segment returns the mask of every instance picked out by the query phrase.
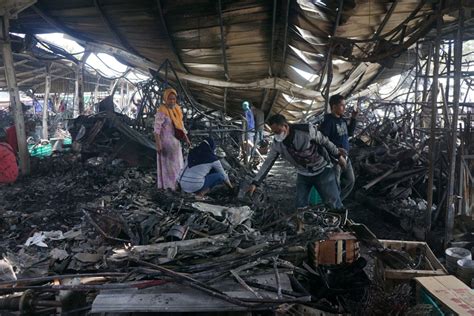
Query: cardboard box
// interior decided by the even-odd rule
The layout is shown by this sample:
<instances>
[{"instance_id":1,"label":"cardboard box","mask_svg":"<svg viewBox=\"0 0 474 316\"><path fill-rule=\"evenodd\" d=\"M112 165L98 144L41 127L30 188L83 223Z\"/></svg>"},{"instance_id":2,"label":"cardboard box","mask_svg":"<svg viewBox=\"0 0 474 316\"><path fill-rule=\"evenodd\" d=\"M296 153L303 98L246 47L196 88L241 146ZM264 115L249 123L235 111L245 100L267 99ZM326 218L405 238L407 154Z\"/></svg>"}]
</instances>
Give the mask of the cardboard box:
<instances>
[{"instance_id":1,"label":"cardboard box","mask_svg":"<svg viewBox=\"0 0 474 316\"><path fill-rule=\"evenodd\" d=\"M445 313L452 314L474 316L474 290L471 289L461 281L455 277L447 274L446 276L420 277L415 278L417 285L417 301L420 303L430 303L431 300L436 303L437 307ZM428 295L430 299L427 301L424 295Z\"/></svg>"}]
</instances>

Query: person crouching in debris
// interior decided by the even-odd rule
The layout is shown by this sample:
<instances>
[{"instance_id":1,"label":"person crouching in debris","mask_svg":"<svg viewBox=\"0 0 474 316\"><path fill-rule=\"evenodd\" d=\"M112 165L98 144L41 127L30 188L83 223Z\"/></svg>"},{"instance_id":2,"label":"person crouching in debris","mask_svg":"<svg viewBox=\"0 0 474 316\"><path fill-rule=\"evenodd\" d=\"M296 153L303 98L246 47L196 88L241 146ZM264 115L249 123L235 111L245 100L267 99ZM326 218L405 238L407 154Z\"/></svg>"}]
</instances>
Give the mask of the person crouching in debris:
<instances>
[{"instance_id":1,"label":"person crouching in debris","mask_svg":"<svg viewBox=\"0 0 474 316\"><path fill-rule=\"evenodd\" d=\"M331 156L338 157L341 164L343 161L342 156L346 154L345 150L337 147L332 143L311 124L289 124L284 116L279 114L276 114L269 118L268 123L275 136L268 155L262 166L248 190L252 195L258 185L268 173L279 156L291 163L297 170L296 194L298 208L302 208L308 206L309 202L309 196L312 186L315 186L325 204L332 208L338 209L343 207L340 197L340 193L333 168L323 152L325 149Z\"/></svg>"},{"instance_id":2,"label":"person crouching in debris","mask_svg":"<svg viewBox=\"0 0 474 316\"><path fill-rule=\"evenodd\" d=\"M182 153L181 142L184 142L190 145L190 141L186 134L183 121L183 114L180 107L177 103L177 91L171 88L167 88L163 94L163 104L159 107L155 116L154 130L155 136L155 141L157 153L157 183L158 189L167 189L176 190L176 185L179 173L183 166L183 157Z\"/></svg>"},{"instance_id":3,"label":"person crouching in debris","mask_svg":"<svg viewBox=\"0 0 474 316\"><path fill-rule=\"evenodd\" d=\"M343 148L349 153L349 136L353 136L356 125L356 119L358 112L353 110L349 125L343 116L345 111L345 101L342 95L337 94L330 97L329 102L331 109L331 113L325 115L324 120L320 127L320 131L333 143L337 146ZM347 157L345 167L341 167L338 163L335 167L336 177L341 189L341 200L344 200L350 193L354 187L355 179L354 172L349 157Z\"/></svg>"},{"instance_id":4,"label":"person crouching in debris","mask_svg":"<svg viewBox=\"0 0 474 316\"><path fill-rule=\"evenodd\" d=\"M16 181L19 172L16 158L16 154L13 149L6 141L3 136L0 140L0 184L12 183Z\"/></svg>"},{"instance_id":5,"label":"person crouching in debris","mask_svg":"<svg viewBox=\"0 0 474 316\"><path fill-rule=\"evenodd\" d=\"M208 138L190 151L188 157L186 166L183 170L179 178L179 183L182 190L188 193L196 193L196 199L202 199L214 187L223 183L225 183L229 188L233 188L228 176L225 171L219 159L214 152L215 152L215 145L212 138Z\"/></svg>"}]
</instances>

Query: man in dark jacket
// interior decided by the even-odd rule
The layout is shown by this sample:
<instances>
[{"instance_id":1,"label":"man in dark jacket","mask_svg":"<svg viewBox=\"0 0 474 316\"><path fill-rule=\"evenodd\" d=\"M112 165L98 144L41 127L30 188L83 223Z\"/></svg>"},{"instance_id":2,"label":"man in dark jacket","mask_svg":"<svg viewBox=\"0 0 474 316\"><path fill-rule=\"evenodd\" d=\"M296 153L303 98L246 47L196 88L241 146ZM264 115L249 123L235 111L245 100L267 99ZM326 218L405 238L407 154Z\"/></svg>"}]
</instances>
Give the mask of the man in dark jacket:
<instances>
[{"instance_id":1,"label":"man in dark jacket","mask_svg":"<svg viewBox=\"0 0 474 316\"><path fill-rule=\"evenodd\" d=\"M338 147L343 147L348 153L350 148L349 141L349 136L353 135L356 125L356 120L357 112L353 111L349 124L347 124L347 120L343 117L345 110L345 101L343 95L335 94L328 100L331 108L331 113L325 115L324 120L320 127L320 131L333 143ZM345 167L338 164L335 167L336 177L339 182L341 190L341 200L344 200L349 195L353 188L355 180L353 169L349 157L347 157Z\"/></svg>"},{"instance_id":2,"label":"man in dark jacket","mask_svg":"<svg viewBox=\"0 0 474 316\"><path fill-rule=\"evenodd\" d=\"M277 114L269 118L268 123L272 131L275 135L268 156L253 181L249 189L250 193L254 192L257 186L266 176L279 156L291 163L297 170L297 181L296 185L297 195L297 208L308 206L309 200L309 194L312 187L315 186L321 196L324 203L333 208L341 208L343 207L340 197L340 193L332 165L321 153L320 147L324 147L331 156L340 157L346 154L343 148L338 148L323 135L312 124L289 124L283 115Z\"/></svg>"}]
</instances>

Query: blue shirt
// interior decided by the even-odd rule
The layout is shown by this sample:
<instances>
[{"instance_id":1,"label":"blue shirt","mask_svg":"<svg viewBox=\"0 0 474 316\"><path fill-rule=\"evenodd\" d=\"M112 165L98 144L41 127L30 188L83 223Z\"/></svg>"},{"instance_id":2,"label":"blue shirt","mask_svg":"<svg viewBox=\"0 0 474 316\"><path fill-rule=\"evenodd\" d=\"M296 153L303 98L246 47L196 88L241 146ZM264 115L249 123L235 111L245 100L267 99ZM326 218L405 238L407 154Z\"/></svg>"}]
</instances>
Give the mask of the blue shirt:
<instances>
[{"instance_id":1,"label":"blue shirt","mask_svg":"<svg viewBox=\"0 0 474 316\"><path fill-rule=\"evenodd\" d=\"M245 111L245 115L247 123L247 130L251 130L253 133L253 131L255 128L255 123L254 116L251 110L250 109Z\"/></svg>"},{"instance_id":2,"label":"blue shirt","mask_svg":"<svg viewBox=\"0 0 474 316\"><path fill-rule=\"evenodd\" d=\"M332 114L326 114L322 123L320 127L320 131L333 143L339 148L343 148L348 152L350 148L349 141L349 136L352 136L354 132L356 124L356 120L352 117L349 124L347 124L347 120L343 117L337 117Z\"/></svg>"}]
</instances>

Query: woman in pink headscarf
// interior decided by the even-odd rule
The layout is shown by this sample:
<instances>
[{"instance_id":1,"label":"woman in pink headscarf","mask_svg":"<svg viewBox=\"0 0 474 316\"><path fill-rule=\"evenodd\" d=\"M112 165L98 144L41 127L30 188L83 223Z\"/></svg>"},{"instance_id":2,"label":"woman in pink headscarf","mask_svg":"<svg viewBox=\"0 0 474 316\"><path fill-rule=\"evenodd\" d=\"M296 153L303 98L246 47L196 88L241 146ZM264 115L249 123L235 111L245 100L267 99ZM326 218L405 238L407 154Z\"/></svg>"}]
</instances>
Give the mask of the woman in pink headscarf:
<instances>
[{"instance_id":1,"label":"woman in pink headscarf","mask_svg":"<svg viewBox=\"0 0 474 316\"><path fill-rule=\"evenodd\" d=\"M168 189L175 190L179 173L183 166L183 161L181 141L190 144L189 140L184 129L183 116L181 109L177 103L177 92L173 89L169 88L164 91L163 98L163 103L158 110L155 116L155 122L154 127L156 148L157 152L157 183L158 189Z\"/></svg>"}]
</instances>

